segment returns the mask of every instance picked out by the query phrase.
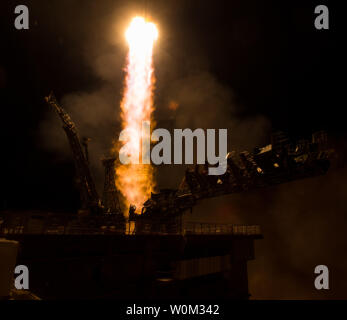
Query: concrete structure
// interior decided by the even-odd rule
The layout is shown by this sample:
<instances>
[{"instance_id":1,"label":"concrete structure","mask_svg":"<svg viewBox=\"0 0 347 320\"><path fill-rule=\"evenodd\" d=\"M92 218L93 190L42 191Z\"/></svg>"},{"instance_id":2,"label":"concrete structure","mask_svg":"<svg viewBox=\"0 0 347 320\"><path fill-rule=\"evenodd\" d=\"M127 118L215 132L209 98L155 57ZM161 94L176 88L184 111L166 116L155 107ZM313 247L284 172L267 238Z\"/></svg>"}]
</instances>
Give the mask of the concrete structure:
<instances>
[{"instance_id":1,"label":"concrete structure","mask_svg":"<svg viewBox=\"0 0 347 320\"><path fill-rule=\"evenodd\" d=\"M245 299L249 297L247 270L247 261L254 259L254 240L263 237L259 234L245 235L239 234L197 234L175 235L47 235L13 234L8 237L17 240L21 243L21 251L17 262L26 265L30 271L30 290L41 298L147 298L208 297L212 298L223 297Z\"/></svg>"}]
</instances>

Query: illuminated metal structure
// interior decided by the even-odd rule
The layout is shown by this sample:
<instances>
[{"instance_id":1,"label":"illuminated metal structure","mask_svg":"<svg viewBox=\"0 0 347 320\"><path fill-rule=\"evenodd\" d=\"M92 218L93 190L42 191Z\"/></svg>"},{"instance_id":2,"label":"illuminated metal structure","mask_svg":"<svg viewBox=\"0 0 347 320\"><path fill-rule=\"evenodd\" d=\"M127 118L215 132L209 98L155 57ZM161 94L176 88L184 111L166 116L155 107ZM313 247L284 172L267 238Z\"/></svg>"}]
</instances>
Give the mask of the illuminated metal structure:
<instances>
[{"instance_id":1,"label":"illuminated metal structure","mask_svg":"<svg viewBox=\"0 0 347 320\"><path fill-rule=\"evenodd\" d=\"M333 150L328 148L327 136L325 132L318 132L313 134L311 140L301 140L296 143L290 143L289 139L282 133L272 134L272 143L262 148L256 148L252 153L244 151L238 154L232 152L227 155L227 169L225 174L218 176L208 175L207 165L198 165L187 170L181 183L177 189L165 189L151 195L137 213L135 205L130 204L128 222L134 224L134 228L127 230L133 234L180 234L200 230L196 227L182 225L182 216L188 211L192 211L198 200L261 188L326 173L330 165L329 158ZM82 150L76 127L67 113L57 102L53 94L45 99L56 111L63 123L63 127L69 140L75 164L79 190L81 195L81 209L82 215L66 217L62 215L53 214L47 215L39 228L37 221L31 223L17 215L17 220L10 216L2 225L2 230L20 230L20 233L31 233L29 226L34 224L36 232L42 233L89 234L124 233L126 222L119 200L119 192L116 187L115 178L115 158L102 159L105 170L103 201L99 199L86 157ZM235 233L235 226L210 227L210 230L227 230L230 234ZM9 227L15 220L15 229Z\"/></svg>"},{"instance_id":2,"label":"illuminated metal structure","mask_svg":"<svg viewBox=\"0 0 347 320\"><path fill-rule=\"evenodd\" d=\"M119 200L119 193L116 187L115 178L115 164L116 158L106 158L102 160L105 170L104 190L102 204L103 202L104 212L110 214L121 214L122 211Z\"/></svg>"},{"instance_id":3,"label":"illuminated metal structure","mask_svg":"<svg viewBox=\"0 0 347 320\"><path fill-rule=\"evenodd\" d=\"M282 133L273 134L271 144L261 148L257 148L251 153L245 151L238 154L232 152L227 155L227 169L224 175L208 175L207 165L197 165L193 168L186 171L185 176L177 190L163 190L156 194L152 193L151 198L145 202L140 214L131 214L130 219L136 222L135 232L139 233L150 232L178 232L183 229L180 223L182 214L188 210L191 210L198 200L209 198L261 188L313 176L325 174L330 166L329 158L333 150L328 148L326 132L317 132L312 135L312 140L302 140L294 144Z\"/></svg>"},{"instance_id":4,"label":"illuminated metal structure","mask_svg":"<svg viewBox=\"0 0 347 320\"><path fill-rule=\"evenodd\" d=\"M76 178L81 200L81 206L78 219L74 217L65 217L53 214L45 216L44 232L55 233L99 233L107 231L118 232L124 232L125 222L121 209L118 196L119 194L115 184L115 158L106 158L102 160L105 170L105 174L103 198L101 202L95 186L89 166L89 160L87 144L89 139L85 138L80 142L79 136L75 125L71 118L61 105L59 105L53 93L44 99L49 105L53 107L63 123L63 128L67 136L72 152L76 170ZM85 153L82 147L84 147Z\"/></svg>"}]
</instances>

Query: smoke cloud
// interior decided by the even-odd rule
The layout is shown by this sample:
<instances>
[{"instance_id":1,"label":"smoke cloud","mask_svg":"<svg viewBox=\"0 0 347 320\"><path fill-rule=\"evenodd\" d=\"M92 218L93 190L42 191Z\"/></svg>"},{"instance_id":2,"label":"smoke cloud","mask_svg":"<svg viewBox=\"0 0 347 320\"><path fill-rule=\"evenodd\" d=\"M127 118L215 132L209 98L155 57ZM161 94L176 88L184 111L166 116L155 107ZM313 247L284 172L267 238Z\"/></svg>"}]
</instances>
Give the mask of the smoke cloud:
<instances>
[{"instance_id":1,"label":"smoke cloud","mask_svg":"<svg viewBox=\"0 0 347 320\"><path fill-rule=\"evenodd\" d=\"M197 43L189 43L192 59L186 59L186 63L182 64L182 52L170 44L168 35L170 28L164 24L161 29L161 22L181 8L171 3L171 11L167 5L157 8L158 21L153 18L159 25L159 39L154 58L156 82L154 119L157 127L169 129L178 128L228 129L228 150L238 150L251 149L255 146L265 143L270 127L269 121L260 114L246 117L241 116L242 107L236 103L232 89L222 84L209 70L207 58ZM103 170L100 160L103 156L109 154L114 140L118 138L120 130L120 103L123 91L127 48L124 37L124 31L134 12L141 12L141 4L125 5L120 4L114 5L110 2L106 1L104 6L94 6L91 2L84 8L85 12L80 18L79 24L85 25L87 18L91 26L79 42L82 49L85 65L98 80L94 87L64 95L59 101L75 122L81 137L91 137L89 145L90 164L98 189L102 190ZM41 139L44 146L57 154L56 160L71 159L71 152L59 119L53 112L49 112L41 127ZM185 166L171 166L157 167L158 190L162 188L177 188L184 174ZM76 21L76 29L81 31L81 27ZM176 104L176 109L172 111L172 103Z\"/></svg>"}]
</instances>

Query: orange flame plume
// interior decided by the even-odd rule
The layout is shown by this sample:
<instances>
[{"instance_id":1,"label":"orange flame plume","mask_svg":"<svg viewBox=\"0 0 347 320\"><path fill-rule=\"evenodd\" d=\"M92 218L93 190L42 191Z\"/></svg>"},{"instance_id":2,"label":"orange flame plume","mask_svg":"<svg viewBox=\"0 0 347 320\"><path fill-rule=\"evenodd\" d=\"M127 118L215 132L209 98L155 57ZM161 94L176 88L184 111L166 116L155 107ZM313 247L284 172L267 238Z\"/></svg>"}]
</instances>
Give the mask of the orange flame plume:
<instances>
[{"instance_id":1,"label":"orange flame plume","mask_svg":"<svg viewBox=\"0 0 347 320\"><path fill-rule=\"evenodd\" d=\"M121 105L122 129L128 132L126 144L123 147L133 161L132 164L120 165L116 170L116 185L123 195L125 199L125 204L127 209L131 203L139 208L149 196L155 185L154 179L153 168L150 164L137 164L141 154L141 139L142 125L143 121L150 121L153 108L153 92L154 86L153 61L153 49L154 43L158 36L158 32L155 25L140 17L136 17L132 21L125 34L129 47L127 62L126 73L125 89Z\"/></svg>"}]
</instances>

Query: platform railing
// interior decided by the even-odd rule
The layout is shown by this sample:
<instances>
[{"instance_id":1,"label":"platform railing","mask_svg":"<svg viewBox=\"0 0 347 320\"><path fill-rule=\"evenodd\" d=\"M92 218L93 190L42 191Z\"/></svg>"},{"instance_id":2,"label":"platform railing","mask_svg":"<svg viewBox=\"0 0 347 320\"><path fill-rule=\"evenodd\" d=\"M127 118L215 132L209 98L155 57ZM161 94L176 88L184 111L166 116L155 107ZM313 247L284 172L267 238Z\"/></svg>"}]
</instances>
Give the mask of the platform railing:
<instances>
[{"instance_id":1,"label":"platform railing","mask_svg":"<svg viewBox=\"0 0 347 320\"><path fill-rule=\"evenodd\" d=\"M130 232L126 232L127 230L124 226L122 227L113 225L109 226L90 226L75 224L64 225L58 224L43 225L30 230L23 225L8 226L6 227L0 225L0 235L22 234L26 233L33 234L82 234L126 234L130 235L141 234L210 234L220 235L222 234L229 235L242 235L246 236L253 235L261 235L260 225L246 225L224 224L220 224L201 222L183 222L182 225L178 224L177 225L153 224L141 224L139 228L135 228Z\"/></svg>"},{"instance_id":2,"label":"platform railing","mask_svg":"<svg viewBox=\"0 0 347 320\"><path fill-rule=\"evenodd\" d=\"M244 225L222 224L205 223L193 222L186 222L183 227L184 233L187 234L221 234L244 235L261 235L261 230L259 225Z\"/></svg>"}]
</instances>

